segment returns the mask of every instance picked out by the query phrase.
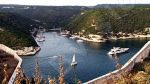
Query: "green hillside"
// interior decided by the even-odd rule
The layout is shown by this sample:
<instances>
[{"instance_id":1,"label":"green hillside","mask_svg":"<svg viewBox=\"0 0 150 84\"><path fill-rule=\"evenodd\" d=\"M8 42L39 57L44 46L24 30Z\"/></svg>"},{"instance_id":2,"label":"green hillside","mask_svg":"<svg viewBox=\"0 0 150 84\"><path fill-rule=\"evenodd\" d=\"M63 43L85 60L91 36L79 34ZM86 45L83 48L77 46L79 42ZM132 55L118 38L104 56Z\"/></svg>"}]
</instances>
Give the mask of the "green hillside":
<instances>
[{"instance_id":1,"label":"green hillside","mask_svg":"<svg viewBox=\"0 0 150 84\"><path fill-rule=\"evenodd\" d=\"M81 10L89 9L87 7L81 6L34 6L18 5L0 5L0 11L5 12L14 12L19 14L25 17L29 17L28 18L42 22L46 25L47 25L47 28L60 27L61 27L67 24L70 17L75 15L79 13L80 13ZM15 7L13 8L2 8L4 7Z\"/></svg>"},{"instance_id":2,"label":"green hillside","mask_svg":"<svg viewBox=\"0 0 150 84\"><path fill-rule=\"evenodd\" d=\"M109 9L105 8L101 9L102 8L96 9L95 9L87 11L83 11L78 15L72 18L71 22L66 26L66 29L73 30L74 32L78 32L84 30L85 30L85 34L94 33L101 33L101 34L113 32L116 33L120 32L129 33L136 33L143 32L145 27L150 27L150 7L127 7L125 8L115 8Z\"/></svg>"},{"instance_id":3,"label":"green hillside","mask_svg":"<svg viewBox=\"0 0 150 84\"><path fill-rule=\"evenodd\" d=\"M33 28L29 25L33 24L31 25L35 24L35 22L27 18L21 16L17 14L9 13L0 13L0 43L1 43L13 48L19 48L31 46L37 46L37 45L33 38L31 37L30 32L30 30Z\"/></svg>"}]
</instances>

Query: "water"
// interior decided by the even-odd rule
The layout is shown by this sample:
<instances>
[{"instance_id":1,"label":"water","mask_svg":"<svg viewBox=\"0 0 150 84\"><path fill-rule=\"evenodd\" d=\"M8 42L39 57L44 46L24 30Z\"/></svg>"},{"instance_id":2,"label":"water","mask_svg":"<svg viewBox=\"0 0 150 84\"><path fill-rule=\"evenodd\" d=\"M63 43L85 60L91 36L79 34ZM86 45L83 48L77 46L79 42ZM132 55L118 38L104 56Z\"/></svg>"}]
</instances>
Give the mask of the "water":
<instances>
[{"instance_id":1,"label":"water","mask_svg":"<svg viewBox=\"0 0 150 84\"><path fill-rule=\"evenodd\" d=\"M130 48L128 52L129 53L124 53L119 55L119 61L121 65L125 64L141 47L150 39L144 38L146 39L138 39L118 40L113 40L109 42L103 43L94 43L90 42L78 43L74 40L67 38L68 37L58 36L56 33L52 32L48 32L44 34L46 37L46 41L42 43L40 43L41 49L42 50L35 55L33 56L25 56L21 58L23 58L23 62L22 66L27 76L30 77L34 75L35 69L35 61L37 60L39 61L41 74L43 78L47 78L48 74L49 75L52 77L56 77L57 79L59 72L59 58L56 56L63 56L64 60L65 76L66 83L73 84L74 77L75 78L79 79L83 82L86 82L90 80L105 74L112 71L116 69L115 66L115 61L112 57L107 55L108 52L113 46L126 47ZM76 56L76 59L78 63L78 64L75 69L75 70L70 66L71 60L72 62L72 57L75 52Z\"/></svg>"}]
</instances>

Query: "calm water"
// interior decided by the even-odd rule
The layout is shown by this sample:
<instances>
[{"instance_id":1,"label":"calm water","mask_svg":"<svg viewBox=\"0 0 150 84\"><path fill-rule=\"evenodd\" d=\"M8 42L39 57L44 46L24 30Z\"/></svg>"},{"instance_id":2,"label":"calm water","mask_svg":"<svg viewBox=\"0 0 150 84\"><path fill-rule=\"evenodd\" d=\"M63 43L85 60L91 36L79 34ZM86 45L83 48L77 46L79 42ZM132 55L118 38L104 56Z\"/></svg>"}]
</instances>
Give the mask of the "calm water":
<instances>
[{"instance_id":1,"label":"calm water","mask_svg":"<svg viewBox=\"0 0 150 84\"><path fill-rule=\"evenodd\" d=\"M31 56L21 57L23 58L23 62L22 67L23 67L26 74L30 77L34 74L35 68L35 63L36 59L39 61L41 74L42 74L42 77L47 78L48 74L49 75L52 77L58 77L59 71L59 58L55 56L60 56L60 55L64 57L65 76L65 80L70 84L73 84L73 81L75 77L83 82L85 82L92 79L105 74L111 71L115 70L115 60L111 57L107 55L108 52L113 46L126 47L130 48L128 53L124 53L119 55L119 61L122 65L126 62L143 46L149 39L138 39L130 40L132 39L126 40L122 40L112 41L104 43L89 43L85 42L81 43L78 43L74 40L67 38L68 37L58 36L56 33L52 32L48 32L44 34L46 37L46 41L42 43L39 43L41 47L41 51L36 54L37 55ZM76 67L74 71L70 65L74 52L76 55L76 60L78 61L78 65Z\"/></svg>"}]
</instances>

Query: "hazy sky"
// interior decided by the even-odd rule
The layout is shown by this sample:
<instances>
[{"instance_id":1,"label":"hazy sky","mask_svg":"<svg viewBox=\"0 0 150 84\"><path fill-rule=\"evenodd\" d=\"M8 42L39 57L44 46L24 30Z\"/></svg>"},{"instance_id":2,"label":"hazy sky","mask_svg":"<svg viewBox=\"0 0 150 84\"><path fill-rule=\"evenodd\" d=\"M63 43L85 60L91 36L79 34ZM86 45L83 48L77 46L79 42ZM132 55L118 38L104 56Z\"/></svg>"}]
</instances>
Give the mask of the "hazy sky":
<instances>
[{"instance_id":1,"label":"hazy sky","mask_svg":"<svg viewBox=\"0 0 150 84\"><path fill-rule=\"evenodd\" d=\"M67 5L78 5L89 6L93 6L99 4L134 4L132 3L137 4L145 4L150 3L150 0L0 0L0 4L15 4L30 5L54 5L58 6Z\"/></svg>"}]
</instances>

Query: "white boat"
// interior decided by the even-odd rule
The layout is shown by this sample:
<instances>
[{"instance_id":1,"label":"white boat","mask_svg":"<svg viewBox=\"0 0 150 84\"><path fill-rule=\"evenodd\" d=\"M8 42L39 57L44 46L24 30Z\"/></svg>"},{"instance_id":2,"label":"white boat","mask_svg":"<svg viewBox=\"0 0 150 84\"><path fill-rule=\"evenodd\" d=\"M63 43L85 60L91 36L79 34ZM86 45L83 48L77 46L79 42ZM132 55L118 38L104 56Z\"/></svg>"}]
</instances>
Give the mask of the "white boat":
<instances>
[{"instance_id":1,"label":"white boat","mask_svg":"<svg viewBox=\"0 0 150 84\"><path fill-rule=\"evenodd\" d=\"M74 53L73 58L71 64L71 66L73 66L77 65L77 61L75 59L75 55Z\"/></svg>"},{"instance_id":2,"label":"white boat","mask_svg":"<svg viewBox=\"0 0 150 84\"><path fill-rule=\"evenodd\" d=\"M123 53L129 50L129 48L125 48L117 47L113 47L113 49L111 49L108 53L108 55L113 55L121 53Z\"/></svg>"},{"instance_id":3,"label":"white boat","mask_svg":"<svg viewBox=\"0 0 150 84\"><path fill-rule=\"evenodd\" d=\"M74 39L77 38L72 36L68 38Z\"/></svg>"},{"instance_id":4,"label":"white boat","mask_svg":"<svg viewBox=\"0 0 150 84\"><path fill-rule=\"evenodd\" d=\"M52 56L47 58L49 58L49 59L53 58L57 58L59 56Z\"/></svg>"},{"instance_id":5,"label":"white boat","mask_svg":"<svg viewBox=\"0 0 150 84\"><path fill-rule=\"evenodd\" d=\"M60 34L60 35L65 37L69 35L70 33L70 31L64 30L65 31L61 31Z\"/></svg>"},{"instance_id":6,"label":"white boat","mask_svg":"<svg viewBox=\"0 0 150 84\"><path fill-rule=\"evenodd\" d=\"M37 40L38 42L42 42L45 41L45 35L44 37L43 32L39 31L41 32L37 35Z\"/></svg>"},{"instance_id":7,"label":"white boat","mask_svg":"<svg viewBox=\"0 0 150 84\"><path fill-rule=\"evenodd\" d=\"M60 36L66 37L68 35L64 34Z\"/></svg>"},{"instance_id":8,"label":"white boat","mask_svg":"<svg viewBox=\"0 0 150 84\"><path fill-rule=\"evenodd\" d=\"M45 39L43 38L38 38L38 40L36 41L41 42L45 41Z\"/></svg>"},{"instance_id":9,"label":"white boat","mask_svg":"<svg viewBox=\"0 0 150 84\"><path fill-rule=\"evenodd\" d=\"M41 37L39 37L37 41L40 42L46 41L45 40L45 38Z\"/></svg>"},{"instance_id":10,"label":"white boat","mask_svg":"<svg viewBox=\"0 0 150 84\"><path fill-rule=\"evenodd\" d=\"M83 42L83 40L79 39L76 41L79 43Z\"/></svg>"}]
</instances>

